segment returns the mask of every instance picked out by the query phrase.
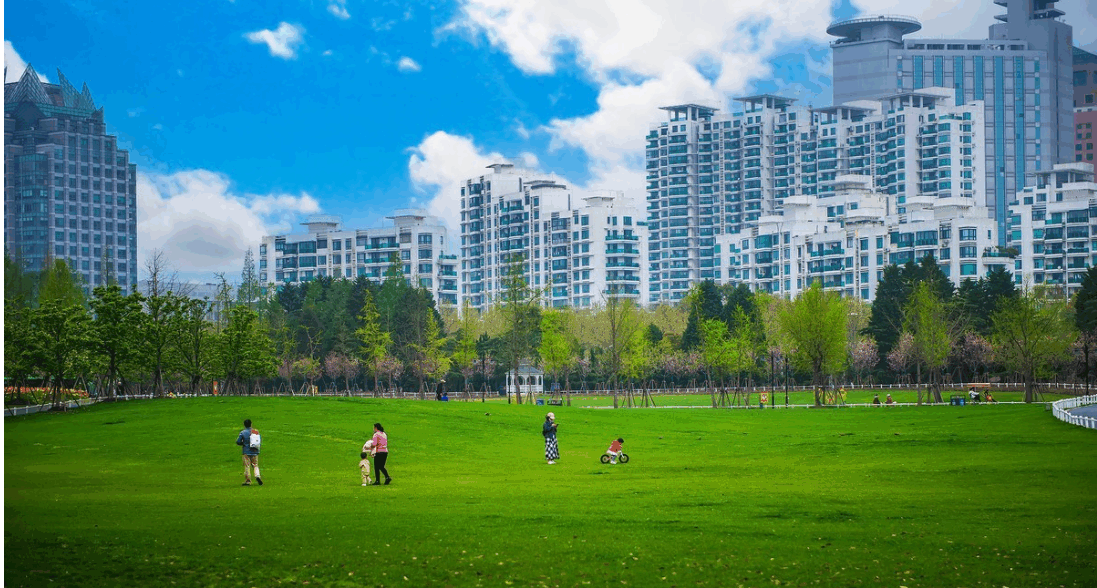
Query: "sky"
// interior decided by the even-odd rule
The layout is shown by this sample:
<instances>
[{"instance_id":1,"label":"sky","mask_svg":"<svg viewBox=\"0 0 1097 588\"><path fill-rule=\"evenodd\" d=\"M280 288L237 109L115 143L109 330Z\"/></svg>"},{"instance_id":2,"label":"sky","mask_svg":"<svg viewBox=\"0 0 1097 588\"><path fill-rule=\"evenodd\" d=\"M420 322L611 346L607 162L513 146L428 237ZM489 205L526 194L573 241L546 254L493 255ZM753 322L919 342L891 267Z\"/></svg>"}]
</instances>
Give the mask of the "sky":
<instances>
[{"instance_id":1,"label":"sky","mask_svg":"<svg viewBox=\"0 0 1097 588\"><path fill-rule=\"evenodd\" d=\"M994 15L1003 11L990 0L769 0L761 3L724 0L369 0L228 0L139 2L76 0L26 0L4 3L5 81L17 81L28 62L47 81L56 82L58 68L78 87L86 81L97 104L104 107L108 128L138 166L139 260L160 249L183 278L209 281L216 271L239 277L245 252L266 235L297 232L308 214L338 214L347 228L380 227L397 208L425 208L457 230L459 184L501 158L565 178L576 190L614 189L643 202L643 135L666 115L658 106L688 102L730 109L731 97L760 92L778 93L820 106L831 103L828 22L860 15L901 14L920 19L924 28L912 37L985 38ZM1064 0L1057 3L1074 29L1075 45L1097 52L1097 1Z\"/></svg>"}]
</instances>

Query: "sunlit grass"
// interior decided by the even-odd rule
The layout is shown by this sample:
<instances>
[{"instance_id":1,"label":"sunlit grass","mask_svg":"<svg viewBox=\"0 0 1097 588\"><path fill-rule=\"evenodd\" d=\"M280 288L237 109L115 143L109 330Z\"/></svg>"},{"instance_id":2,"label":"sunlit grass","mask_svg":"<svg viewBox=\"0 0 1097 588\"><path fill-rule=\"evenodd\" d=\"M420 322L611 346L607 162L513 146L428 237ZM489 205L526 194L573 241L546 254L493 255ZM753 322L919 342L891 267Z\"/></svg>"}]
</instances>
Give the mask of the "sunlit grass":
<instances>
[{"instance_id":1,"label":"sunlit grass","mask_svg":"<svg viewBox=\"0 0 1097 588\"><path fill-rule=\"evenodd\" d=\"M41 414L5 422L5 585L9 586L271 586L279 584L420 586L467 585L683 585L1084 586L1097 584L1092 558L1097 542L1097 433L1063 424L1036 406L852 408L848 410L593 410L552 406L560 426L561 462L545 465L540 427L546 407L482 403L312 398L213 398L119 403L68 414ZM378 420L390 431L392 486L362 488L356 467L359 449ZM245 416L263 433L263 487L243 488L239 449L233 443ZM597 457L620 435L632 460L628 465L602 466Z\"/></svg>"}]
</instances>

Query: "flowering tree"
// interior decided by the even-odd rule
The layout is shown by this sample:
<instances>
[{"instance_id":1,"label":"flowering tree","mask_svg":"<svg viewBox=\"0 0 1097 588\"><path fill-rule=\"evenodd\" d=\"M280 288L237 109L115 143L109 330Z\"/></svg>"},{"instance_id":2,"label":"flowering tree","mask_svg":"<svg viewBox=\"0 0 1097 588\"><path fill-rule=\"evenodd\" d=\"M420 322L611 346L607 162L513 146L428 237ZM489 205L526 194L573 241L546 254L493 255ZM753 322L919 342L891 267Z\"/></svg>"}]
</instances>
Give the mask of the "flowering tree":
<instances>
[{"instance_id":1,"label":"flowering tree","mask_svg":"<svg viewBox=\"0 0 1097 588\"><path fill-rule=\"evenodd\" d=\"M888 353L887 358L888 365L891 370L900 376L900 380L905 379L907 373L914 362L914 345L913 336L908 332L903 332L891 352Z\"/></svg>"},{"instance_id":2,"label":"flowering tree","mask_svg":"<svg viewBox=\"0 0 1097 588\"><path fill-rule=\"evenodd\" d=\"M862 338L853 344L850 353L850 363L858 379L858 383L861 383L862 374L876 365L879 359L878 352L875 342L872 338Z\"/></svg>"},{"instance_id":3,"label":"flowering tree","mask_svg":"<svg viewBox=\"0 0 1097 588\"><path fill-rule=\"evenodd\" d=\"M314 382L322 375L322 369L319 361L311 357L304 357L295 361L292 366L291 372L293 376L305 379L311 391Z\"/></svg>"},{"instance_id":4,"label":"flowering tree","mask_svg":"<svg viewBox=\"0 0 1097 588\"><path fill-rule=\"evenodd\" d=\"M388 381L390 389L394 388L394 381L402 375L404 367L402 363L396 358L390 355L386 354L376 360L374 366L374 373L378 379L384 378Z\"/></svg>"},{"instance_id":5,"label":"flowering tree","mask_svg":"<svg viewBox=\"0 0 1097 588\"><path fill-rule=\"evenodd\" d=\"M981 369L985 371L993 356L993 347L987 339L976 333L966 333L954 348L955 361L967 369L974 380Z\"/></svg>"}]
</instances>

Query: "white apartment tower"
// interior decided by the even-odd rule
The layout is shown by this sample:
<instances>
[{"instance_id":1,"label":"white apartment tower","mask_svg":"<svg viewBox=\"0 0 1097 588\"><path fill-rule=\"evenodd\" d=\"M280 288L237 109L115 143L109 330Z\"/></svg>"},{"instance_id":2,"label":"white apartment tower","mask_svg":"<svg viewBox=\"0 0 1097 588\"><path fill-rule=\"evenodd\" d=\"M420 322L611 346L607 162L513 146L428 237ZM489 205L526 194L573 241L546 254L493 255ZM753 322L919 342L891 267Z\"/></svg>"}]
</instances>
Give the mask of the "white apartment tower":
<instances>
[{"instance_id":1,"label":"white apartment tower","mask_svg":"<svg viewBox=\"0 0 1097 588\"><path fill-rule=\"evenodd\" d=\"M314 215L301 224L307 228L303 233L265 236L260 244L258 260L259 284L276 287L285 284L296 284L324 277L351 279L362 277L375 281L382 281L395 258L412 286L427 288L439 304L457 305L456 256L446 253L448 232L441 220L417 209L402 209L390 216L391 225L365 229L342 229L340 217L325 215Z\"/></svg>"},{"instance_id":2,"label":"white apartment tower","mask_svg":"<svg viewBox=\"0 0 1097 588\"><path fill-rule=\"evenodd\" d=\"M954 91L945 87L895 93L880 99L819 108L799 107L793 100L769 94L738 99L743 111L727 114L694 104L665 107L670 119L652 128L647 136L649 258L648 262L649 288L647 303L673 303L683 298L693 284L708 278L727 283L737 277L728 275L715 247L718 236L739 234L757 227L762 217L783 214L787 199L798 196L825 201L835 196L841 174L867 175L874 190L894 197L894 214L905 214L908 199L928 198L966 207L982 204L986 181L981 169L985 147L982 103L956 104Z\"/></svg>"},{"instance_id":3,"label":"white apartment tower","mask_svg":"<svg viewBox=\"0 0 1097 588\"><path fill-rule=\"evenodd\" d=\"M1088 268L1097 263L1097 184L1094 180L1094 165L1083 162L1056 165L1049 171L1037 173L1035 185L1026 187L1010 205L1008 252L1016 256L1013 260L1015 280L1019 283L1029 285L1046 285L1061 288L1064 295L1070 296L1076 293Z\"/></svg>"},{"instance_id":4,"label":"white apartment tower","mask_svg":"<svg viewBox=\"0 0 1097 588\"><path fill-rule=\"evenodd\" d=\"M574 193L556 176L520 169L508 163L497 163L488 167L490 173L467 180L461 190L461 240L460 245L461 299L473 308L484 310L502 300L505 277L513 260L521 259L528 284L541 292L543 306L549 307L590 307L600 305L607 296L625 296L641 304L644 278L640 264L646 252L646 226L640 210L626 202L622 194L615 192L580 195Z\"/></svg>"},{"instance_id":5,"label":"white apartment tower","mask_svg":"<svg viewBox=\"0 0 1097 588\"><path fill-rule=\"evenodd\" d=\"M799 195L789 197L784 202L782 214L762 217L756 226L737 234L721 235L718 248L731 254L725 257L729 282L746 284L754 291L761 291L792 299L817 280L827 289L868 301L874 299L885 266L934 257L943 271L954 283L983 276L995 265L1005 265L1006 261L997 253L995 224L986 208L969 199L917 196L907 198L903 207L897 204L898 197L873 190L869 176L843 175L835 177L832 194L825 199Z\"/></svg>"}]
</instances>

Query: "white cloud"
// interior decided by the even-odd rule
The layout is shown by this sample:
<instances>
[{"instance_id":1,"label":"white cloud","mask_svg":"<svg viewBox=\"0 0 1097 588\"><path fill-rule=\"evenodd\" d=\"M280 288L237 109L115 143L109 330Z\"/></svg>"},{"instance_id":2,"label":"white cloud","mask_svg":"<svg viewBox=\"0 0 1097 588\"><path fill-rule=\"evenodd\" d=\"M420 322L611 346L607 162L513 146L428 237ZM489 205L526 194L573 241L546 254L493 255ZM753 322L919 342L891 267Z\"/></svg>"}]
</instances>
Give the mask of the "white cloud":
<instances>
[{"instance_id":1,"label":"white cloud","mask_svg":"<svg viewBox=\"0 0 1097 588\"><path fill-rule=\"evenodd\" d=\"M505 158L500 154L481 151L470 137L452 135L443 131L438 131L426 137L419 145L410 149L408 168L412 185L418 190L431 196L427 208L429 212L441 218L451 230L459 231L460 205L460 187L465 179L491 171L484 168Z\"/></svg>"},{"instance_id":2,"label":"white cloud","mask_svg":"<svg viewBox=\"0 0 1097 588\"><path fill-rule=\"evenodd\" d=\"M298 215L319 212L320 206L316 199L306 193L298 195L282 194L253 195L234 193L230 179L221 173L198 169L182 171L169 174L139 173L137 181L138 199L139 259L144 260L152 250L163 250L171 264L183 272L239 271L246 250L255 246L263 236L287 232Z\"/></svg>"},{"instance_id":3,"label":"white cloud","mask_svg":"<svg viewBox=\"0 0 1097 588\"><path fill-rule=\"evenodd\" d=\"M345 0L331 0L327 8L329 12L338 18L345 20L349 19L351 16L347 10L345 4L346 4Z\"/></svg>"},{"instance_id":4,"label":"white cloud","mask_svg":"<svg viewBox=\"0 0 1097 588\"><path fill-rule=\"evenodd\" d=\"M272 31L266 29L245 34L245 38L253 44L266 44L272 56L288 59L296 59L298 46L303 43L304 28L290 24L286 22L281 22L276 30Z\"/></svg>"},{"instance_id":5,"label":"white cloud","mask_svg":"<svg viewBox=\"0 0 1097 588\"><path fill-rule=\"evenodd\" d=\"M397 66L400 72L412 73L421 71L421 66L413 59L404 55L398 61Z\"/></svg>"},{"instance_id":6,"label":"white cloud","mask_svg":"<svg viewBox=\"0 0 1097 588\"><path fill-rule=\"evenodd\" d=\"M27 66L27 64L14 48L10 41L5 40L4 65L6 72L5 79L5 83L18 82L22 76ZM41 82L48 83L48 78L36 70L36 71Z\"/></svg>"}]
</instances>

